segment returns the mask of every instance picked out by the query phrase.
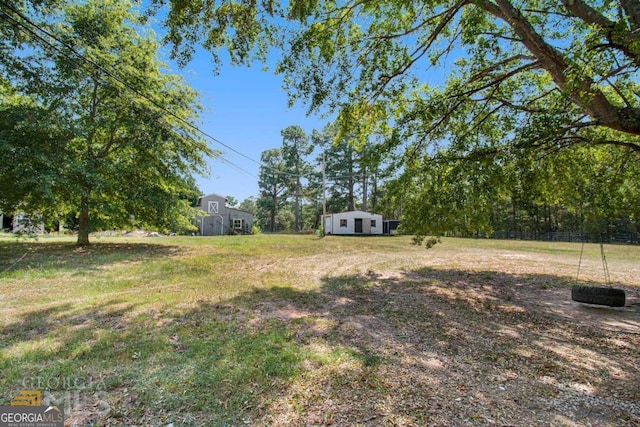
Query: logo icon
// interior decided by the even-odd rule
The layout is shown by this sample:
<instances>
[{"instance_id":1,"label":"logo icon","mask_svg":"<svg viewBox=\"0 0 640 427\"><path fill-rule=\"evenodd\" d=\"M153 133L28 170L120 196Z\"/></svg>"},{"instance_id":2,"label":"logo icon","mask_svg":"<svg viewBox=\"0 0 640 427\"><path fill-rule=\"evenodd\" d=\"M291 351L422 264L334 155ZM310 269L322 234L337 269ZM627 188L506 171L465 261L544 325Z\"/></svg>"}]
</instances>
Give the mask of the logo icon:
<instances>
[{"instance_id":1,"label":"logo icon","mask_svg":"<svg viewBox=\"0 0 640 427\"><path fill-rule=\"evenodd\" d=\"M19 393L11 402L11 406L42 406L42 401L41 392L37 390L24 390Z\"/></svg>"}]
</instances>

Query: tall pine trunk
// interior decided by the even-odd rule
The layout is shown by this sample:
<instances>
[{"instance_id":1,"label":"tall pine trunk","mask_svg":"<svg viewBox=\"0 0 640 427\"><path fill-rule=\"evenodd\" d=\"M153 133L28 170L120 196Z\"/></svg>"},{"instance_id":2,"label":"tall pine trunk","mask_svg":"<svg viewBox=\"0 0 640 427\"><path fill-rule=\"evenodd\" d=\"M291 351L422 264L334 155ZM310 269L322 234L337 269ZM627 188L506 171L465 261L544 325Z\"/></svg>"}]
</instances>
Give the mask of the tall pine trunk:
<instances>
[{"instance_id":1,"label":"tall pine trunk","mask_svg":"<svg viewBox=\"0 0 640 427\"><path fill-rule=\"evenodd\" d=\"M276 224L276 220L277 200L278 196L277 195L277 188L276 184L273 185L272 198L272 205L270 211L270 230L271 232L275 232Z\"/></svg>"},{"instance_id":2,"label":"tall pine trunk","mask_svg":"<svg viewBox=\"0 0 640 427\"><path fill-rule=\"evenodd\" d=\"M367 181L367 175L366 166L362 166L362 186L363 190L362 209L364 212L368 211L368 207L367 198L368 194Z\"/></svg>"},{"instance_id":3,"label":"tall pine trunk","mask_svg":"<svg viewBox=\"0 0 640 427\"><path fill-rule=\"evenodd\" d=\"M301 185L299 175L299 169L296 163L296 173L297 177L295 193L294 218L295 222L294 226L296 232L299 232L301 227L300 226L300 189Z\"/></svg>"}]
</instances>

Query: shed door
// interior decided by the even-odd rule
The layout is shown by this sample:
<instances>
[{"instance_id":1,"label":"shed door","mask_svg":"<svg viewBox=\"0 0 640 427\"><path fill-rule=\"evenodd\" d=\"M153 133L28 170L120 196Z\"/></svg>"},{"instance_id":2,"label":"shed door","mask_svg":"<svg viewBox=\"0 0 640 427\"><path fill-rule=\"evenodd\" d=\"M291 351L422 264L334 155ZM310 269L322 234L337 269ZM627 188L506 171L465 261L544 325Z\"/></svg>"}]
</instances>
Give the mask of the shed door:
<instances>
[{"instance_id":1,"label":"shed door","mask_svg":"<svg viewBox=\"0 0 640 427\"><path fill-rule=\"evenodd\" d=\"M365 218L363 221L363 225L362 230L363 234L371 234L371 219L369 218Z\"/></svg>"},{"instance_id":2,"label":"shed door","mask_svg":"<svg viewBox=\"0 0 640 427\"><path fill-rule=\"evenodd\" d=\"M354 232L357 233L362 233L363 231L363 219L361 218L355 218L355 228Z\"/></svg>"}]
</instances>

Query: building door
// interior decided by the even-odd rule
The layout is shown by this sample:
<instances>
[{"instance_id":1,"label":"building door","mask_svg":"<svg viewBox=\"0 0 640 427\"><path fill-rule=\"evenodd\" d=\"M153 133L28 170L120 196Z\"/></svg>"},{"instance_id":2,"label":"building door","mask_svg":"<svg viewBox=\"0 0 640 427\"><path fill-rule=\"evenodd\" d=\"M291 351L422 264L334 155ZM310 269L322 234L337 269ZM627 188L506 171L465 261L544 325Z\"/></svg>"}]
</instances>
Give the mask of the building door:
<instances>
[{"instance_id":1,"label":"building door","mask_svg":"<svg viewBox=\"0 0 640 427\"><path fill-rule=\"evenodd\" d=\"M363 225L362 230L363 234L371 234L371 219L369 218L365 218L363 221Z\"/></svg>"},{"instance_id":2,"label":"building door","mask_svg":"<svg viewBox=\"0 0 640 427\"><path fill-rule=\"evenodd\" d=\"M2 226L0 230L0 231L4 230L8 231L12 231L13 227L13 216L1 215L0 214L0 218L2 219Z\"/></svg>"},{"instance_id":3,"label":"building door","mask_svg":"<svg viewBox=\"0 0 640 427\"><path fill-rule=\"evenodd\" d=\"M357 233L362 233L363 231L363 219L361 218L355 218L355 228L354 232Z\"/></svg>"}]
</instances>

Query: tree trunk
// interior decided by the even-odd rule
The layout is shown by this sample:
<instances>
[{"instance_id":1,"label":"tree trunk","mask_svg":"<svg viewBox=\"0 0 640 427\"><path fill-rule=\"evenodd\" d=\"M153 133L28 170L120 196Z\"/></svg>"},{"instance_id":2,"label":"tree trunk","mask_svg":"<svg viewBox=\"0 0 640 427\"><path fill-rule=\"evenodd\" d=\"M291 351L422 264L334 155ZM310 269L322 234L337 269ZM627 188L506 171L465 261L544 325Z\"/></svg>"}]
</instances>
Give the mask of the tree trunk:
<instances>
[{"instance_id":1,"label":"tree trunk","mask_svg":"<svg viewBox=\"0 0 640 427\"><path fill-rule=\"evenodd\" d=\"M294 227L296 232L299 232L301 227L300 226L300 183L299 178L297 178L295 196L295 205L294 207L295 223ZM296 174L298 174L299 173L296 167Z\"/></svg>"},{"instance_id":2,"label":"tree trunk","mask_svg":"<svg viewBox=\"0 0 640 427\"><path fill-rule=\"evenodd\" d=\"M278 195L277 186L275 183L273 186L271 198L272 198L272 205L270 211L270 231L273 232L275 231L276 224L276 219L277 201Z\"/></svg>"},{"instance_id":3,"label":"tree trunk","mask_svg":"<svg viewBox=\"0 0 640 427\"><path fill-rule=\"evenodd\" d=\"M275 207L273 207L271 208L270 217L270 230L271 232L275 232L275 230L276 224L275 226L276 218L276 214Z\"/></svg>"},{"instance_id":4,"label":"tree trunk","mask_svg":"<svg viewBox=\"0 0 640 427\"><path fill-rule=\"evenodd\" d=\"M348 211L355 211L355 190L354 192L355 183L353 163L354 163L353 158L353 149L349 146L348 153L348 159L349 163L348 168Z\"/></svg>"},{"instance_id":5,"label":"tree trunk","mask_svg":"<svg viewBox=\"0 0 640 427\"><path fill-rule=\"evenodd\" d=\"M362 184L363 188L363 193L362 210L366 212L368 207L367 204L367 190L368 192L367 185L367 175L366 166L363 166L362 170L363 178Z\"/></svg>"},{"instance_id":6,"label":"tree trunk","mask_svg":"<svg viewBox=\"0 0 640 427\"><path fill-rule=\"evenodd\" d=\"M82 246L89 245L90 220L89 216L90 196L94 183L93 179L88 178L92 175L83 175L84 184L82 190L80 204L79 221L77 245ZM92 174L96 169L96 159L93 144L96 130L95 126L98 106L98 90L100 83L98 79L94 77L93 82L93 86L91 108L89 117L90 131L87 137L86 168Z\"/></svg>"},{"instance_id":7,"label":"tree trunk","mask_svg":"<svg viewBox=\"0 0 640 427\"><path fill-rule=\"evenodd\" d=\"M79 217L79 223L77 243L78 246L85 246L90 244L89 239L89 233L90 229L89 224L89 196L83 195L81 199Z\"/></svg>"},{"instance_id":8,"label":"tree trunk","mask_svg":"<svg viewBox=\"0 0 640 427\"><path fill-rule=\"evenodd\" d=\"M371 194L372 198L371 208L374 213L377 209L377 191L378 193L377 180L378 178L376 173L373 174L372 186L373 186Z\"/></svg>"},{"instance_id":9,"label":"tree trunk","mask_svg":"<svg viewBox=\"0 0 640 427\"><path fill-rule=\"evenodd\" d=\"M511 226L513 237L511 238L515 238L516 233L518 225L517 222L517 205L514 194L513 196L512 194L512 226Z\"/></svg>"},{"instance_id":10,"label":"tree trunk","mask_svg":"<svg viewBox=\"0 0 640 427\"><path fill-rule=\"evenodd\" d=\"M270 210L270 231L273 232L275 231L276 213L275 202L276 204L275 198L273 201L273 204Z\"/></svg>"},{"instance_id":11,"label":"tree trunk","mask_svg":"<svg viewBox=\"0 0 640 427\"><path fill-rule=\"evenodd\" d=\"M349 178L348 202L348 210L350 211L354 211L355 209L355 205L354 186L354 182L352 178Z\"/></svg>"}]
</instances>

